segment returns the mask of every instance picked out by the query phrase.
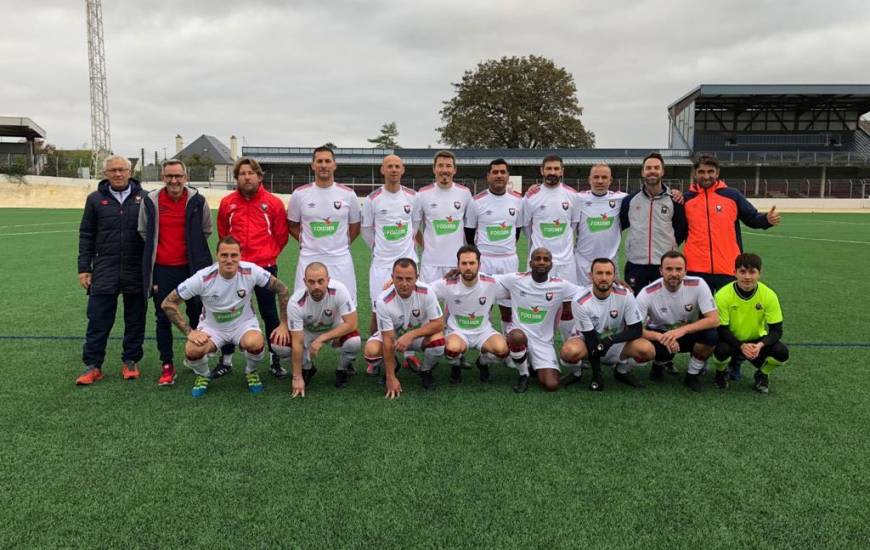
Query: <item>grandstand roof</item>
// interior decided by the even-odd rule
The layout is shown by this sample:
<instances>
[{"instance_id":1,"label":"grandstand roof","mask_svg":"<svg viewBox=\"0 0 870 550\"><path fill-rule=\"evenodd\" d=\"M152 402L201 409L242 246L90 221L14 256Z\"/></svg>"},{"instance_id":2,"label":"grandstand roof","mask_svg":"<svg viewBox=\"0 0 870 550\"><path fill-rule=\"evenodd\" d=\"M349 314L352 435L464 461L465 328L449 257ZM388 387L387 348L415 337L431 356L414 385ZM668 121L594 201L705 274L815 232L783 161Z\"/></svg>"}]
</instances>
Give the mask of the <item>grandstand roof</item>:
<instances>
[{"instance_id":1,"label":"grandstand roof","mask_svg":"<svg viewBox=\"0 0 870 550\"><path fill-rule=\"evenodd\" d=\"M0 136L5 137L23 137L31 140L36 139L44 139L46 136L46 132L32 120L26 117L0 116Z\"/></svg>"},{"instance_id":2,"label":"grandstand roof","mask_svg":"<svg viewBox=\"0 0 870 550\"><path fill-rule=\"evenodd\" d=\"M702 84L677 100L668 107L668 111L673 115L683 110L690 104L698 100L723 102L721 103L738 102L744 104L748 101L757 100L767 102L774 101L783 106L790 102L806 103L810 99L817 98L846 107L854 106L870 110L870 84Z\"/></svg>"}]
</instances>

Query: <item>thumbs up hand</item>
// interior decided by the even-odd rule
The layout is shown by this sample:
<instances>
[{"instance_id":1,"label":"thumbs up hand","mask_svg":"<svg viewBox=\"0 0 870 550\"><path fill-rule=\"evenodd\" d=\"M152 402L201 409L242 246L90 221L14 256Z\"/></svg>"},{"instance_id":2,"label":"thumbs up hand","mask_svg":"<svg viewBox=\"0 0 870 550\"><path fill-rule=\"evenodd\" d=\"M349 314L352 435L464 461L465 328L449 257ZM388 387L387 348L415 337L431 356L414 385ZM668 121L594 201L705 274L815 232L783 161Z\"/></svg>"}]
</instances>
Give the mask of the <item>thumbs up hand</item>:
<instances>
[{"instance_id":1,"label":"thumbs up hand","mask_svg":"<svg viewBox=\"0 0 870 550\"><path fill-rule=\"evenodd\" d=\"M774 205L767 214L766 216L769 223L774 226L779 224L781 220L781 216L776 210L776 206Z\"/></svg>"}]
</instances>

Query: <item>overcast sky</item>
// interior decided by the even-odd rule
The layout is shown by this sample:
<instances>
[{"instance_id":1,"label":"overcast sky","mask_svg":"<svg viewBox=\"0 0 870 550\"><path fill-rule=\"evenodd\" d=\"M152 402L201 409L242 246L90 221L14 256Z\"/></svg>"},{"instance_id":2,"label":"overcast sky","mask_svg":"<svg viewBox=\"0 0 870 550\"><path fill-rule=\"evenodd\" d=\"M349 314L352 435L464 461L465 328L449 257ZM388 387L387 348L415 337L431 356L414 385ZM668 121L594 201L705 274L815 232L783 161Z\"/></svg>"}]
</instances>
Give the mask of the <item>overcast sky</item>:
<instances>
[{"instance_id":1,"label":"overcast sky","mask_svg":"<svg viewBox=\"0 0 870 550\"><path fill-rule=\"evenodd\" d=\"M315 146L331 140L340 146L366 146L384 122L396 120L402 147L438 147L439 110L455 91L451 84L483 59L534 54L549 57L575 76L585 126L596 133L598 147L663 147L667 145L667 105L701 83L870 83L870 8L866 1L767 1L694 2L685 0L646 2L605 2L533 0L343 1L103 0L103 14L112 142L115 152L137 156L140 150L174 153L174 136L180 132L187 144L204 132L225 141L234 133L242 144L264 146ZM84 0L0 0L3 28L0 38L0 115L29 116L48 132L48 141L66 149L90 143L89 86Z\"/></svg>"}]
</instances>

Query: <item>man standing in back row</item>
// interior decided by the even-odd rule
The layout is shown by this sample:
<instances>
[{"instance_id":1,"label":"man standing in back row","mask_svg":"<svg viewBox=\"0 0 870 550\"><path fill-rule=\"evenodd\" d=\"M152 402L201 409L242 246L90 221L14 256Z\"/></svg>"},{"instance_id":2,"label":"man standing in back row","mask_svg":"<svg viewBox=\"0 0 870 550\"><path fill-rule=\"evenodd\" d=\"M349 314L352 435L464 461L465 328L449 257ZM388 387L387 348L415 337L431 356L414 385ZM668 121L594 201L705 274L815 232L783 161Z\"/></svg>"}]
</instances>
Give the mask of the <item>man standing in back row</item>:
<instances>
[{"instance_id":1,"label":"man standing in back row","mask_svg":"<svg viewBox=\"0 0 870 550\"><path fill-rule=\"evenodd\" d=\"M599 163L592 166L588 179L591 190L579 193L577 199L578 218L576 232L575 256L578 280L582 286L591 286L590 274L592 261L597 258L607 258L616 263L621 239L621 226L619 217L622 201L627 196L625 192L609 190L613 180L611 169L607 164Z\"/></svg>"}]
</instances>

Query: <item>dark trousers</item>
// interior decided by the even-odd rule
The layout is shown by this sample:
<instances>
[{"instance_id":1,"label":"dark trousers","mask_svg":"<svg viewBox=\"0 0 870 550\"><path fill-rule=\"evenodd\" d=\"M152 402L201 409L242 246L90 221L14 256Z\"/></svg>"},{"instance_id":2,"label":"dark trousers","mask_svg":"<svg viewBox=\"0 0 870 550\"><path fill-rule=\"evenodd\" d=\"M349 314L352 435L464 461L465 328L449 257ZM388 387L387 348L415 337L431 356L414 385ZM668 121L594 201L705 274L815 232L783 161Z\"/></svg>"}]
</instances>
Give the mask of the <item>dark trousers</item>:
<instances>
[{"instance_id":1,"label":"dark trousers","mask_svg":"<svg viewBox=\"0 0 870 550\"><path fill-rule=\"evenodd\" d=\"M152 278L153 287L152 287L156 321L156 339L161 363L173 363L173 345L172 324L161 307L162 302L178 285L189 277L188 266L171 266L155 265ZM202 309L200 297L195 297L186 302L186 311L189 323L194 330L197 326Z\"/></svg>"},{"instance_id":2,"label":"dark trousers","mask_svg":"<svg viewBox=\"0 0 870 550\"><path fill-rule=\"evenodd\" d=\"M782 363L788 360L789 356L789 350L781 340L770 346L763 346L758 356L755 360L749 362L759 369L764 365L765 359L769 356ZM735 349L730 345L720 339L714 351L715 358L720 361L724 361L729 358L733 361L738 361L746 359L739 349ZM753 343L760 341L757 339L750 342Z\"/></svg>"},{"instance_id":3,"label":"dark trousers","mask_svg":"<svg viewBox=\"0 0 870 550\"><path fill-rule=\"evenodd\" d=\"M107 341L114 323L116 314L118 294L93 294L88 297L87 311L88 323L82 357L84 364L100 368L104 360ZM143 345L147 302L141 292L123 294L124 320L124 329L122 361L140 361L143 356Z\"/></svg>"},{"instance_id":4,"label":"dark trousers","mask_svg":"<svg viewBox=\"0 0 870 550\"><path fill-rule=\"evenodd\" d=\"M276 301L276 294L264 287L256 286L254 290L260 315L265 325L265 334L264 336L270 351L272 350L270 340L272 331L278 327L280 323ZM226 344L221 349L221 354L229 354L234 353L236 347L232 344ZM263 268L276 278L278 274L277 265L264 267Z\"/></svg>"},{"instance_id":5,"label":"dark trousers","mask_svg":"<svg viewBox=\"0 0 870 550\"><path fill-rule=\"evenodd\" d=\"M634 264L630 262L626 262L624 273L624 279L632 289L635 296L646 286L661 277L659 265L638 264Z\"/></svg>"},{"instance_id":6,"label":"dark trousers","mask_svg":"<svg viewBox=\"0 0 870 550\"><path fill-rule=\"evenodd\" d=\"M699 277L703 279L708 285L711 291L714 295L719 289L736 280L735 276L730 275L695 272L687 272L688 275Z\"/></svg>"}]
</instances>

